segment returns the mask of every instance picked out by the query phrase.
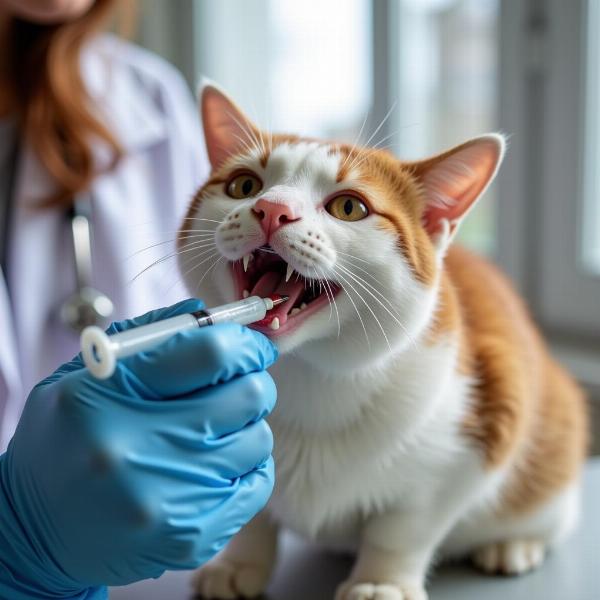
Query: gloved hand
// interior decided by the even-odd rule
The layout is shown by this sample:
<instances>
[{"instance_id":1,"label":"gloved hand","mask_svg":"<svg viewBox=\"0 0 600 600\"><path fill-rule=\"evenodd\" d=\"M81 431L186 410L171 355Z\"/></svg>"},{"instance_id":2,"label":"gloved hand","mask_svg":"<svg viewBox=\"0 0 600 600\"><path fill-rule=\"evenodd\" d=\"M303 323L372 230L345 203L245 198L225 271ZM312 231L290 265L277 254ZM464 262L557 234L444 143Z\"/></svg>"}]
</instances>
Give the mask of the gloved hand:
<instances>
[{"instance_id":1,"label":"gloved hand","mask_svg":"<svg viewBox=\"0 0 600 600\"><path fill-rule=\"evenodd\" d=\"M276 395L275 385L265 370L276 360L276 350L265 336L235 324L224 324L179 334L152 350L121 361L110 380L94 380L77 357L34 388L29 397L16 432L5 455L0 457L0 598L14 600L37 598L106 598L105 585L119 585L163 574L163 570L194 568L214 555L267 501L273 487L272 434L264 419L274 406ZM189 300L170 308L158 310L134 320L111 325L110 333L202 308L200 301Z\"/></svg>"}]
</instances>

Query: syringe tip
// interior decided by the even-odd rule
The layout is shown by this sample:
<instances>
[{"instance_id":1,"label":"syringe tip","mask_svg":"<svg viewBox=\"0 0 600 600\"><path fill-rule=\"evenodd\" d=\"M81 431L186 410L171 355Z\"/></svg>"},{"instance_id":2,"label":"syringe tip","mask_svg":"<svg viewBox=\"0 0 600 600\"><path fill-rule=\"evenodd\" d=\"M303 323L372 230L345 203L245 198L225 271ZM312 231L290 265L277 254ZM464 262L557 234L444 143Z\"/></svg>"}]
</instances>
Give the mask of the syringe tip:
<instances>
[{"instance_id":1,"label":"syringe tip","mask_svg":"<svg viewBox=\"0 0 600 600\"><path fill-rule=\"evenodd\" d=\"M273 303L273 307L275 307L279 305L284 303L289 300L289 296L274 296L272 297L271 298Z\"/></svg>"}]
</instances>

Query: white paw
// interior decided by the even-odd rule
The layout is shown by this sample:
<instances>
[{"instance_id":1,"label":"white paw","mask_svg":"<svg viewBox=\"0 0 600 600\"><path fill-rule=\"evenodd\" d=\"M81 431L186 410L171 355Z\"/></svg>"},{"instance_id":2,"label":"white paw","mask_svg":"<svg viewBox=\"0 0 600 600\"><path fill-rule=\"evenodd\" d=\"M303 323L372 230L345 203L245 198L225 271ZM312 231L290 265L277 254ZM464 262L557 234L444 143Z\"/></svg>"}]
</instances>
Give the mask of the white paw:
<instances>
[{"instance_id":1,"label":"white paw","mask_svg":"<svg viewBox=\"0 0 600 600\"><path fill-rule=\"evenodd\" d=\"M517 540L490 544L481 548L473 554L473 563L486 573L502 573L510 575L523 574L536 568L543 562L545 554L545 545L539 541L518 541Z\"/></svg>"},{"instance_id":2,"label":"white paw","mask_svg":"<svg viewBox=\"0 0 600 600\"><path fill-rule=\"evenodd\" d=\"M231 600L239 598L255 598L261 595L266 587L271 570L265 566L246 563L235 563L223 557L217 557L199 568L193 576L192 585L196 594L207 600Z\"/></svg>"},{"instance_id":3,"label":"white paw","mask_svg":"<svg viewBox=\"0 0 600 600\"><path fill-rule=\"evenodd\" d=\"M370 583L362 583L350 580L341 584L338 588L335 595L335 600L427 600L427 595L422 586L411 584L405 585Z\"/></svg>"}]
</instances>

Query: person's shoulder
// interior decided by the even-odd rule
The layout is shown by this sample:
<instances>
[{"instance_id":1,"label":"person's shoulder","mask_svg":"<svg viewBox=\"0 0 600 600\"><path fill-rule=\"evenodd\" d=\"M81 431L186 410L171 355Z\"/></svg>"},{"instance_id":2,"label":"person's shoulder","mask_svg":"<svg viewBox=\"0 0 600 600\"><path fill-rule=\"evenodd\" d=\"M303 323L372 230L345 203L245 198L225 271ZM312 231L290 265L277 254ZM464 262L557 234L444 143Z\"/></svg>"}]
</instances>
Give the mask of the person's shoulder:
<instances>
[{"instance_id":1,"label":"person's shoulder","mask_svg":"<svg viewBox=\"0 0 600 600\"><path fill-rule=\"evenodd\" d=\"M123 144L127 148L139 147L149 141L155 141L161 137L185 144L197 145L201 135L200 120L191 91L182 75L167 61L153 53L111 34L104 34L98 36L88 44L82 57L82 71L90 95L105 116Z\"/></svg>"},{"instance_id":2,"label":"person's shoulder","mask_svg":"<svg viewBox=\"0 0 600 600\"><path fill-rule=\"evenodd\" d=\"M137 45L111 34L103 34L94 40L90 48L91 52L100 56L109 64L112 71L116 71L119 75L131 78L136 84L156 93L167 93L172 92L190 96L190 92L183 77L177 69L167 61L156 54Z\"/></svg>"}]
</instances>

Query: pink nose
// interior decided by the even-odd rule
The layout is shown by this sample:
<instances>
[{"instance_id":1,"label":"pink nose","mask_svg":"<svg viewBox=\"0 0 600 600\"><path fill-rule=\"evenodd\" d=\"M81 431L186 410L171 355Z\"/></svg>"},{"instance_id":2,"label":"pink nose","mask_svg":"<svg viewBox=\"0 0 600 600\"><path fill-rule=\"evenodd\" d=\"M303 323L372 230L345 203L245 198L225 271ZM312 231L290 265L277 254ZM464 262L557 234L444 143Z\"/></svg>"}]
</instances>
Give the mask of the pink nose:
<instances>
[{"instance_id":1,"label":"pink nose","mask_svg":"<svg viewBox=\"0 0 600 600\"><path fill-rule=\"evenodd\" d=\"M272 202L266 199L260 199L255 204L252 210L258 217L260 224L268 239L274 232L287 223L299 220L300 216L293 208L286 204Z\"/></svg>"}]
</instances>

